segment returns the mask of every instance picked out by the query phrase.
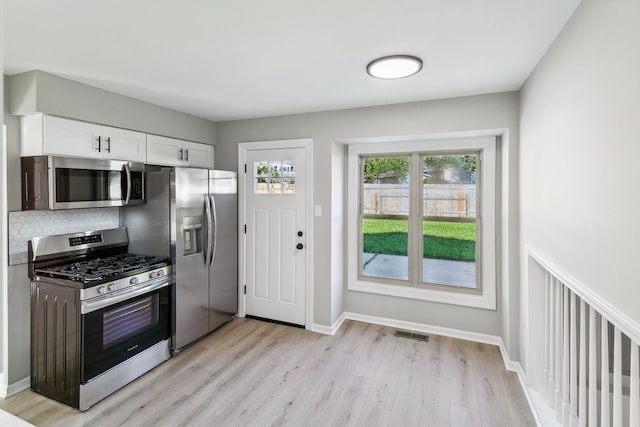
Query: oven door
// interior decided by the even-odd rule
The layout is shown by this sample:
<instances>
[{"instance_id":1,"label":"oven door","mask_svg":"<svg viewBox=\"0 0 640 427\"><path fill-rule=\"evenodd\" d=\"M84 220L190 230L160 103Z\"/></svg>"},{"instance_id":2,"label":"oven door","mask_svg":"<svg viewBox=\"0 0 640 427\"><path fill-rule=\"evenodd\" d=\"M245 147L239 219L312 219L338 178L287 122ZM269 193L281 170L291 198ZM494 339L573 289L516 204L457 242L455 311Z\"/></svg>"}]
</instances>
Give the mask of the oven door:
<instances>
[{"instance_id":1,"label":"oven door","mask_svg":"<svg viewBox=\"0 0 640 427\"><path fill-rule=\"evenodd\" d=\"M49 191L51 209L58 209L122 206L144 203L144 165L120 161L50 157L50 163L49 170L51 174L49 181L51 187Z\"/></svg>"},{"instance_id":2,"label":"oven door","mask_svg":"<svg viewBox=\"0 0 640 427\"><path fill-rule=\"evenodd\" d=\"M170 286L166 286L126 300L82 315L82 352L81 383L85 383L131 357L149 348L155 344L169 338L170 334L169 320L170 306Z\"/></svg>"}]
</instances>

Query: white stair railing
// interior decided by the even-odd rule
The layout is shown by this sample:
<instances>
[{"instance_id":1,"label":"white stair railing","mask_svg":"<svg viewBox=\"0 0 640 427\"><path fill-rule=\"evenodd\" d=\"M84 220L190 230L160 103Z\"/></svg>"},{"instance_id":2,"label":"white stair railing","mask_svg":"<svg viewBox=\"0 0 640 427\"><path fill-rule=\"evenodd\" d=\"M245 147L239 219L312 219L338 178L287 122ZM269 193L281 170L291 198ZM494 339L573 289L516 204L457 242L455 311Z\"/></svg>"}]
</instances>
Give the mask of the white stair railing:
<instances>
[{"instance_id":1,"label":"white stair railing","mask_svg":"<svg viewBox=\"0 0 640 427\"><path fill-rule=\"evenodd\" d=\"M545 269L544 294L544 342L544 381L549 406L555 409L555 419L564 426L640 427L640 350L639 343L629 338L609 319L552 273Z\"/></svg>"}]
</instances>

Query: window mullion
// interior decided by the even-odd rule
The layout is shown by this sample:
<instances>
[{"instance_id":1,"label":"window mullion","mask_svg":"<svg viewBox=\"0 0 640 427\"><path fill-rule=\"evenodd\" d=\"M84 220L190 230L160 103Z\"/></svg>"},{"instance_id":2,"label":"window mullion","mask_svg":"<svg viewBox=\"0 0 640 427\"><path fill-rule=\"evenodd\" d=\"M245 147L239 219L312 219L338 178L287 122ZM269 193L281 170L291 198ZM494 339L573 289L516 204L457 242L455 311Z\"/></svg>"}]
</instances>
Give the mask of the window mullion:
<instances>
[{"instance_id":1,"label":"window mullion","mask_svg":"<svg viewBox=\"0 0 640 427\"><path fill-rule=\"evenodd\" d=\"M414 286L420 284L420 279L422 272L422 258L423 254L422 235L422 214L421 210L422 200L422 178L421 155L418 153L413 153L411 157L411 185L410 192L411 196L410 211L411 248L412 250L409 254L410 267L411 269L410 280Z\"/></svg>"}]
</instances>

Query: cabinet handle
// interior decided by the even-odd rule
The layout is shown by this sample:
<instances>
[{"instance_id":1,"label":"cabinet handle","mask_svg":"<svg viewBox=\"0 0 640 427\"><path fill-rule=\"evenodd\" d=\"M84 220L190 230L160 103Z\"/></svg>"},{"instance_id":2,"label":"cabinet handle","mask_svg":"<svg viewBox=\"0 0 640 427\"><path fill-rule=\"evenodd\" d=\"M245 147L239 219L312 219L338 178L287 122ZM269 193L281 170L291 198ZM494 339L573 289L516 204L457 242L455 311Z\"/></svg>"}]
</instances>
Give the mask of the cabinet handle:
<instances>
[{"instance_id":1,"label":"cabinet handle","mask_svg":"<svg viewBox=\"0 0 640 427\"><path fill-rule=\"evenodd\" d=\"M101 151L101 136L98 136L97 139L97 147L96 151L99 152Z\"/></svg>"},{"instance_id":2,"label":"cabinet handle","mask_svg":"<svg viewBox=\"0 0 640 427\"><path fill-rule=\"evenodd\" d=\"M110 137L106 137L105 142L106 140L106 146L105 150L107 153L111 153L111 150Z\"/></svg>"},{"instance_id":3,"label":"cabinet handle","mask_svg":"<svg viewBox=\"0 0 640 427\"><path fill-rule=\"evenodd\" d=\"M189 160L189 150L187 149L185 149L184 152L185 153L184 160L188 162Z\"/></svg>"},{"instance_id":4,"label":"cabinet handle","mask_svg":"<svg viewBox=\"0 0 640 427\"><path fill-rule=\"evenodd\" d=\"M28 186L29 188L28 181L28 172L24 172L24 187L25 201L28 202L29 202L29 197Z\"/></svg>"},{"instance_id":5,"label":"cabinet handle","mask_svg":"<svg viewBox=\"0 0 640 427\"><path fill-rule=\"evenodd\" d=\"M181 149L183 148L179 149L179 160L182 161L183 159L183 149Z\"/></svg>"}]
</instances>

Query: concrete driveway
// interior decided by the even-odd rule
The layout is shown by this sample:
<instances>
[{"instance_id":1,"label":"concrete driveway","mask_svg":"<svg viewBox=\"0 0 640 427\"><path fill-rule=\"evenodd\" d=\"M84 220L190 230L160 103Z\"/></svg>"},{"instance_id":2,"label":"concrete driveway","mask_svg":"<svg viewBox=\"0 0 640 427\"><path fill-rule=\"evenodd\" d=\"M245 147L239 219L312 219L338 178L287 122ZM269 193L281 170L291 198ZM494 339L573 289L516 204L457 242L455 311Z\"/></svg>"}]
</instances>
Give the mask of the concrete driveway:
<instances>
[{"instance_id":1,"label":"concrete driveway","mask_svg":"<svg viewBox=\"0 0 640 427\"><path fill-rule=\"evenodd\" d=\"M424 258L423 263L424 281L428 283L459 286L463 287L472 288L476 287L476 262L455 261ZM408 258L405 256L381 254L363 253L364 270L364 274L372 276L407 280L408 276Z\"/></svg>"}]
</instances>

